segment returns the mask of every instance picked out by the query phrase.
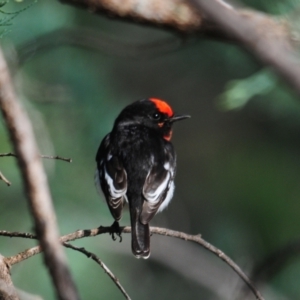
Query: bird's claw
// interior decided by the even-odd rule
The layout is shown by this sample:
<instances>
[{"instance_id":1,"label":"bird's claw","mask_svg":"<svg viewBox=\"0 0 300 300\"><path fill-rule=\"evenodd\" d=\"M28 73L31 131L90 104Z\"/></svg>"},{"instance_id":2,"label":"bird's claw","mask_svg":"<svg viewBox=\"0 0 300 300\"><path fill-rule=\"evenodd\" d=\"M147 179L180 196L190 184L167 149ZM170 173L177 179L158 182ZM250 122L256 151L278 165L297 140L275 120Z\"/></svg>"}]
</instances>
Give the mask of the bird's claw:
<instances>
[{"instance_id":1,"label":"bird's claw","mask_svg":"<svg viewBox=\"0 0 300 300\"><path fill-rule=\"evenodd\" d=\"M119 238L119 242L122 242L122 232L118 222L116 220L111 226L110 228L111 232L110 230L110 235L111 235L113 240L115 241L117 238L115 237L115 233Z\"/></svg>"}]
</instances>

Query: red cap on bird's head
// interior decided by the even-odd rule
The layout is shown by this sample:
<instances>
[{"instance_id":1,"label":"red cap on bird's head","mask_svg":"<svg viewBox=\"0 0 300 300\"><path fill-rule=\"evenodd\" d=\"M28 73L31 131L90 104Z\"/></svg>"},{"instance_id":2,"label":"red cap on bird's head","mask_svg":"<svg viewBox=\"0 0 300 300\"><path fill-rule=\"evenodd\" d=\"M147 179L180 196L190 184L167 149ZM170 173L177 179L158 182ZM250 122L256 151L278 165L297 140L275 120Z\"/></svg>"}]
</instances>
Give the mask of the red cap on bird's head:
<instances>
[{"instance_id":1,"label":"red cap on bird's head","mask_svg":"<svg viewBox=\"0 0 300 300\"><path fill-rule=\"evenodd\" d=\"M174 114L174 113L171 107L164 101L160 99L156 98L149 98L150 101L152 101L160 112L166 114L171 118Z\"/></svg>"}]
</instances>

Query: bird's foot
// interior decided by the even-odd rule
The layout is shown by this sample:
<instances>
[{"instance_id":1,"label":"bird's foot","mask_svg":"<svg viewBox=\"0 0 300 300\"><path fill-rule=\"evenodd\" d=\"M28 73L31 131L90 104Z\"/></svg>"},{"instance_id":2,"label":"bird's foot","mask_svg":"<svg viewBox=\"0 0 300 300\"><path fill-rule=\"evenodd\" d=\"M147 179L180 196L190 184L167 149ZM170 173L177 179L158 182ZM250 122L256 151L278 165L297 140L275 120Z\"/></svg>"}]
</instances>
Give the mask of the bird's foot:
<instances>
[{"instance_id":1,"label":"bird's foot","mask_svg":"<svg viewBox=\"0 0 300 300\"><path fill-rule=\"evenodd\" d=\"M115 241L117 238L115 237L115 233L119 238L119 242L122 242L122 231L119 225L119 222L116 221L111 225L110 230L110 235L111 235L113 240Z\"/></svg>"}]
</instances>

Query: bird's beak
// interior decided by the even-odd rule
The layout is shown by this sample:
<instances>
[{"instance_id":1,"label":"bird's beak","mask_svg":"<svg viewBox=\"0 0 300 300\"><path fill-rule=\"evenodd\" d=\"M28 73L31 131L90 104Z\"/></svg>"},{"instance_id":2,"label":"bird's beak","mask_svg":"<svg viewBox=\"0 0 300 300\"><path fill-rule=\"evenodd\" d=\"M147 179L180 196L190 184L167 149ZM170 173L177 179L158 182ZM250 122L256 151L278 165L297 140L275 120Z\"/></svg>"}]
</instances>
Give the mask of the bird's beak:
<instances>
[{"instance_id":1,"label":"bird's beak","mask_svg":"<svg viewBox=\"0 0 300 300\"><path fill-rule=\"evenodd\" d=\"M168 120L172 123L176 121L182 120L187 118L191 118L191 116L189 115L176 115L174 116Z\"/></svg>"}]
</instances>

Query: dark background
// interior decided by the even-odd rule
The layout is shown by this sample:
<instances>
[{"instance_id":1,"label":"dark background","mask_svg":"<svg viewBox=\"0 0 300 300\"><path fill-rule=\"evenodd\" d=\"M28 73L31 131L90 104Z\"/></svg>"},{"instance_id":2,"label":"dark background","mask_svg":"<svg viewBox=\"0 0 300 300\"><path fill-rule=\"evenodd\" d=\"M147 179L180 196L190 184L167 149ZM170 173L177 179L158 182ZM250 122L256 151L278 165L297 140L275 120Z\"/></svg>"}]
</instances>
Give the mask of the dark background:
<instances>
[{"instance_id":1,"label":"dark background","mask_svg":"<svg viewBox=\"0 0 300 300\"><path fill-rule=\"evenodd\" d=\"M175 126L173 140L178 156L178 167L175 196L169 208L154 219L151 224L202 236L230 256L248 275L265 258L281 247L298 238L300 226L300 167L300 108L299 99L269 70L259 64L248 52L236 45L201 37L196 33L186 36L162 29L119 21L61 4L57 1L43 0L14 16L1 13L1 44L4 48L20 99L30 115L42 154L69 157L74 161L70 164L62 161L44 160L61 233L66 234L76 230L110 225L113 221L107 207L94 188L95 155L101 139L111 130L114 119L124 106L138 99L152 96L167 100L177 113L189 113L192 118ZM108 235L74 241L99 256L118 278L132 299L234 299L241 281L228 266L210 253L190 243L153 235L150 260L138 260L131 254L130 235L123 235L123 243L113 242ZM13 184L9 188L0 181L1 218L0 230L33 232L32 224L15 159L11 157L0 158L0 169ZM73 275L83 299L123 299L121 293L100 267L80 254L66 249ZM54 291L40 255L12 267L12 277L15 285L21 289L38 294L47 299L54 299ZM295 255L260 288L267 299L300 299L300 261ZM286 14L295 25L299 1L266 1L243 1L256 9L278 15ZM9 257L37 243L33 241L0 237L0 253ZM11 152L11 147L4 124L0 122L0 153ZM27 6L31 1L11 2L1 8L5 12L15 12ZM120 224L129 225L129 217L126 211ZM73 38L67 43L63 29L67 29ZM82 37L94 37L87 42ZM89 30L81 36L82 29Z\"/></svg>"}]
</instances>

